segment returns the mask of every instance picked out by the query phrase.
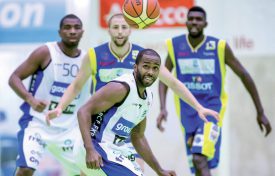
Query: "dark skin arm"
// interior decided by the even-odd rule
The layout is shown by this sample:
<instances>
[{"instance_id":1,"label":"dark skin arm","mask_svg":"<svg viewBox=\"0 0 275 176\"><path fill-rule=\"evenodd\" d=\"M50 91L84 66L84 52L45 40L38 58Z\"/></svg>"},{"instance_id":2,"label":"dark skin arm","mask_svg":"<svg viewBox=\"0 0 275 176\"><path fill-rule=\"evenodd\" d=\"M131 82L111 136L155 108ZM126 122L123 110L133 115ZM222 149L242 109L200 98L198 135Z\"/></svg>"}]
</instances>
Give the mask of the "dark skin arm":
<instances>
[{"instance_id":1,"label":"dark skin arm","mask_svg":"<svg viewBox=\"0 0 275 176\"><path fill-rule=\"evenodd\" d=\"M250 75L247 71L241 64L238 60L234 55L231 49L227 43L225 50L225 62L241 80L246 89L250 95L256 108L257 114L257 122L262 132L263 131L265 130L265 136L268 136L272 130L272 128L269 121L264 113L263 106L262 106L258 92L254 82Z\"/></svg>"},{"instance_id":2,"label":"dark skin arm","mask_svg":"<svg viewBox=\"0 0 275 176\"><path fill-rule=\"evenodd\" d=\"M23 83L23 80L35 73L38 69L42 69L46 67L50 61L50 56L48 48L46 46L42 46L37 49L31 53L31 54L27 59L27 60L22 63L12 74L9 79L9 84L16 94L29 104L35 111L42 112L45 108L47 106L47 102L44 100L39 100L34 98L31 93L29 93Z\"/></svg>"},{"instance_id":3,"label":"dark skin arm","mask_svg":"<svg viewBox=\"0 0 275 176\"><path fill-rule=\"evenodd\" d=\"M79 125L83 140L86 151L86 162L87 168L95 169L99 169L103 164L102 158L99 153L95 150L94 146L93 146L90 134L91 116L98 113L103 112L107 110L111 107L117 103L121 102L127 95L128 91L128 87L124 85L121 83L114 82L110 82L105 86L100 89L90 98L88 102L81 107L78 112L78 117Z\"/></svg>"},{"instance_id":4,"label":"dark skin arm","mask_svg":"<svg viewBox=\"0 0 275 176\"><path fill-rule=\"evenodd\" d=\"M160 176L174 176L176 175L174 171L164 170L162 169L157 160L153 154L150 147L144 134L146 126L146 117L144 120L140 122L137 126L132 129L131 133L131 137L132 143L136 150L141 156L148 165Z\"/></svg>"},{"instance_id":5,"label":"dark skin arm","mask_svg":"<svg viewBox=\"0 0 275 176\"><path fill-rule=\"evenodd\" d=\"M162 122L165 121L167 121L167 115L168 115L166 107L166 99L167 91L168 87L163 83L160 80L159 85L159 89L160 105L160 113L157 118L157 127L160 131L164 131L164 127L162 126ZM169 54L168 55L165 62L165 67L171 72L172 68L173 70L173 65L170 57Z\"/></svg>"}]
</instances>

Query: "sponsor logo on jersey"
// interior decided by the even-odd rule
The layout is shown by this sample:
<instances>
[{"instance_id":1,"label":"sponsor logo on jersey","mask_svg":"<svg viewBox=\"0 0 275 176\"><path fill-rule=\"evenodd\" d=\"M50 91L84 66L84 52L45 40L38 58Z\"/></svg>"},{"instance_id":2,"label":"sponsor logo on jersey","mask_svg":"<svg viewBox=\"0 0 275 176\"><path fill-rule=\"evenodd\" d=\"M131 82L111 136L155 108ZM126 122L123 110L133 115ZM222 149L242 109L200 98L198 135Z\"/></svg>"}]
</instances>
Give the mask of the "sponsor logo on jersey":
<instances>
[{"instance_id":1,"label":"sponsor logo on jersey","mask_svg":"<svg viewBox=\"0 0 275 176\"><path fill-rule=\"evenodd\" d=\"M201 134L196 134L194 138L193 145L193 147L197 146L200 147L203 145L204 139L203 135Z\"/></svg>"},{"instance_id":2,"label":"sponsor logo on jersey","mask_svg":"<svg viewBox=\"0 0 275 176\"><path fill-rule=\"evenodd\" d=\"M30 135L28 139L30 140L28 141L33 141L38 143L38 144L44 148L46 147L46 143L41 139L41 135L38 133L33 134L35 135Z\"/></svg>"},{"instance_id":3,"label":"sponsor logo on jersey","mask_svg":"<svg viewBox=\"0 0 275 176\"><path fill-rule=\"evenodd\" d=\"M97 133L100 129L101 125L103 121L104 113L102 112L98 114L92 116L92 121L93 119L92 124L90 129L90 133L92 137L92 138L96 138L95 137Z\"/></svg>"},{"instance_id":4,"label":"sponsor logo on jersey","mask_svg":"<svg viewBox=\"0 0 275 176\"><path fill-rule=\"evenodd\" d=\"M212 90L213 84L212 82L201 83L197 82L184 82L185 86L190 90L206 91L208 91Z\"/></svg>"},{"instance_id":5,"label":"sponsor logo on jersey","mask_svg":"<svg viewBox=\"0 0 275 176\"><path fill-rule=\"evenodd\" d=\"M121 117L113 127L112 130L114 133L120 136L129 136L131 131L134 126L134 123L133 123L129 121L128 121L122 117Z\"/></svg>"},{"instance_id":6,"label":"sponsor logo on jersey","mask_svg":"<svg viewBox=\"0 0 275 176\"><path fill-rule=\"evenodd\" d=\"M180 58L177 60L181 75L182 74L215 74L215 60L212 58L207 59L191 58L185 59L187 58Z\"/></svg>"},{"instance_id":7,"label":"sponsor logo on jersey","mask_svg":"<svg viewBox=\"0 0 275 176\"><path fill-rule=\"evenodd\" d=\"M62 97L62 96L64 93L66 89L69 85L70 84L58 82L54 82L51 88L50 93L50 94L55 96Z\"/></svg>"},{"instance_id":8,"label":"sponsor logo on jersey","mask_svg":"<svg viewBox=\"0 0 275 176\"><path fill-rule=\"evenodd\" d=\"M68 83L56 82L54 82L51 88L50 93L51 95L59 97L63 97L62 96L69 85ZM80 97L80 93L79 95L74 99L79 99Z\"/></svg>"},{"instance_id":9,"label":"sponsor logo on jersey","mask_svg":"<svg viewBox=\"0 0 275 176\"><path fill-rule=\"evenodd\" d=\"M64 146L63 144L62 149L64 152L68 151L72 151L73 149L73 143L71 139L66 139L64 142Z\"/></svg>"},{"instance_id":10,"label":"sponsor logo on jersey","mask_svg":"<svg viewBox=\"0 0 275 176\"><path fill-rule=\"evenodd\" d=\"M206 44L206 50L215 50L216 48L216 42L214 41L208 41Z\"/></svg>"},{"instance_id":11,"label":"sponsor logo on jersey","mask_svg":"<svg viewBox=\"0 0 275 176\"><path fill-rule=\"evenodd\" d=\"M69 105L64 109L62 113L65 114L73 114L75 110L76 105L71 104ZM49 110L52 110L56 108L58 104L58 102L52 101L51 102L49 106Z\"/></svg>"},{"instance_id":12,"label":"sponsor logo on jersey","mask_svg":"<svg viewBox=\"0 0 275 176\"><path fill-rule=\"evenodd\" d=\"M132 59L136 60L136 58L139 52L139 50L132 50Z\"/></svg>"}]
</instances>

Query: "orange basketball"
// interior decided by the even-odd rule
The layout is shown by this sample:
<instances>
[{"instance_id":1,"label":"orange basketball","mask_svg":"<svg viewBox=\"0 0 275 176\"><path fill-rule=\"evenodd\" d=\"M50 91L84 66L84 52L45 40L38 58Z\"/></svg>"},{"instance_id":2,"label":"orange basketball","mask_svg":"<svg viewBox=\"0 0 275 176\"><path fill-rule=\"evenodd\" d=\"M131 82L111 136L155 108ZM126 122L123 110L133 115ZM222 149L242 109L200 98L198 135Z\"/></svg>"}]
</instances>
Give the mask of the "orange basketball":
<instances>
[{"instance_id":1,"label":"orange basketball","mask_svg":"<svg viewBox=\"0 0 275 176\"><path fill-rule=\"evenodd\" d=\"M125 19L129 25L135 28L142 29L147 28L153 24L157 21L160 15L160 8L158 0L125 0L122 8L123 14Z\"/></svg>"}]
</instances>

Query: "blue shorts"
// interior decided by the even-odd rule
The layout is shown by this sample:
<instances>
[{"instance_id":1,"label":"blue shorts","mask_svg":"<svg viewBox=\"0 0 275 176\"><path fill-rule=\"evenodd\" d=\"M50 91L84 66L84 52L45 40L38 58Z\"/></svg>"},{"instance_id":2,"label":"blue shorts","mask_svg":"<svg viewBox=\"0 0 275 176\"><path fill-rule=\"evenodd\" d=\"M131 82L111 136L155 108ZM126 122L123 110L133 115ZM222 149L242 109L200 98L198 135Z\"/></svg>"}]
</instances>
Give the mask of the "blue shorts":
<instances>
[{"instance_id":1,"label":"blue shorts","mask_svg":"<svg viewBox=\"0 0 275 176\"><path fill-rule=\"evenodd\" d=\"M212 169L217 167L219 163L220 150L221 140L221 128L216 125L215 123L211 122L207 123L203 123L192 133L185 133L185 141L187 154L188 158L188 162L192 173L195 173L195 169L192 160L192 154L197 153L207 156L208 160L208 167ZM188 143L188 140L193 139L191 142L191 147Z\"/></svg>"}]
</instances>

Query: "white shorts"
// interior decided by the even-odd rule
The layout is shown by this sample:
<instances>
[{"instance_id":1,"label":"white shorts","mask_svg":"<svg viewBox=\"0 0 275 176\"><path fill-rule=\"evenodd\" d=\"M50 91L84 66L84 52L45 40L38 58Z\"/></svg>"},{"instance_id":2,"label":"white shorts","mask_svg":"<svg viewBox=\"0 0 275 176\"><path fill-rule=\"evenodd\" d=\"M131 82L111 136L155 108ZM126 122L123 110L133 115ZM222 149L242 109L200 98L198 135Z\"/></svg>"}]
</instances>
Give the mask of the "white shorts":
<instances>
[{"instance_id":1,"label":"white shorts","mask_svg":"<svg viewBox=\"0 0 275 176\"><path fill-rule=\"evenodd\" d=\"M81 138L78 138L78 139L75 144L74 150L74 154L76 162L76 163L81 170L87 175L106 176L112 175L113 176L120 176L124 175L131 176L144 176L139 166L136 162L137 161L131 161L128 157L124 155L124 153L128 153L127 150L128 149L124 150L125 148L120 150L119 147L115 149L109 146L109 144L105 143L101 143L93 142L93 144L98 153L102 156L104 166L97 170L93 169L88 169L86 166L86 152Z\"/></svg>"},{"instance_id":2,"label":"white shorts","mask_svg":"<svg viewBox=\"0 0 275 176\"><path fill-rule=\"evenodd\" d=\"M18 139L18 157L16 163L17 167L25 167L35 169L37 169L39 164L46 149L47 149L54 155L57 160L59 160L65 169L68 175L80 175L80 170L75 164L73 154L73 149L75 141L77 137L81 137L80 132L78 126L76 126L70 129L63 129L50 127L43 123L34 119L29 122L26 128L21 128L17 135Z\"/></svg>"}]
</instances>

